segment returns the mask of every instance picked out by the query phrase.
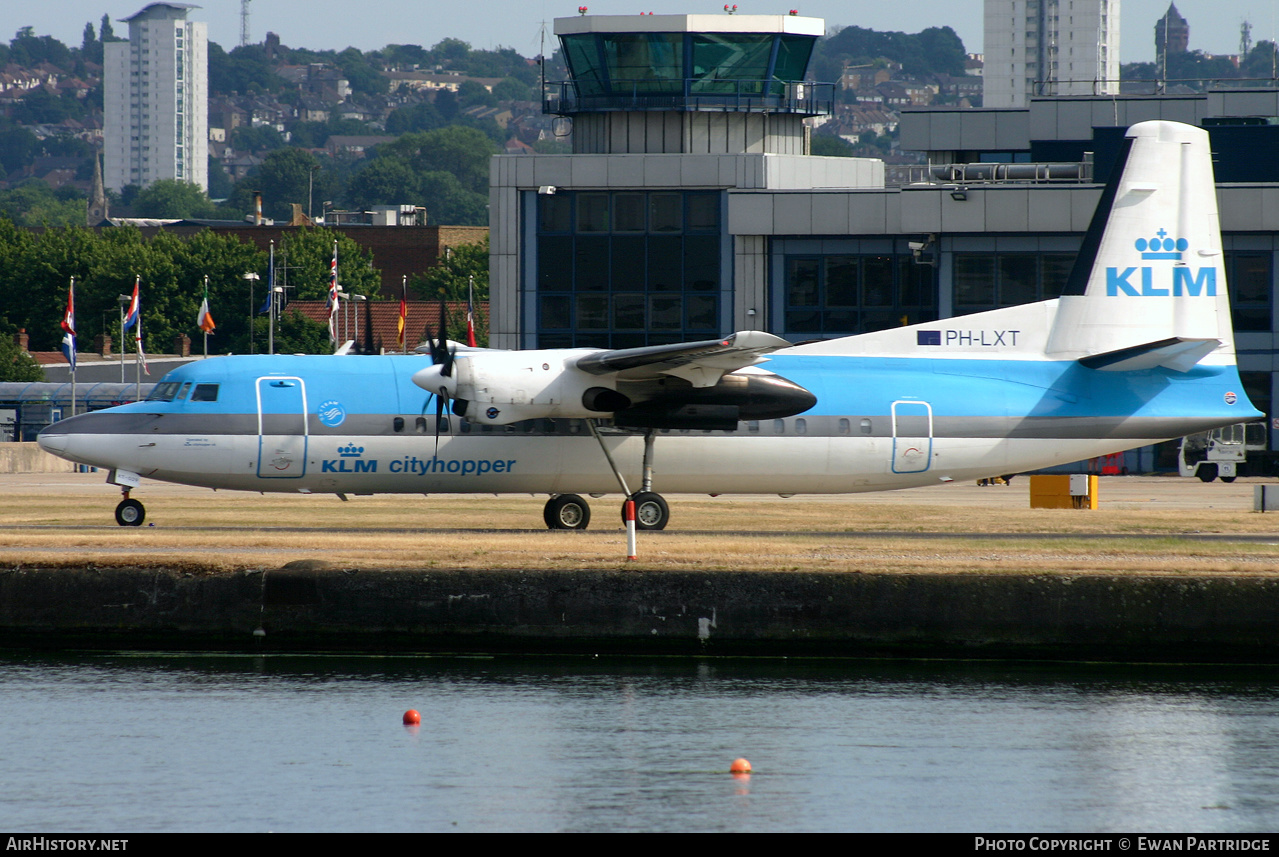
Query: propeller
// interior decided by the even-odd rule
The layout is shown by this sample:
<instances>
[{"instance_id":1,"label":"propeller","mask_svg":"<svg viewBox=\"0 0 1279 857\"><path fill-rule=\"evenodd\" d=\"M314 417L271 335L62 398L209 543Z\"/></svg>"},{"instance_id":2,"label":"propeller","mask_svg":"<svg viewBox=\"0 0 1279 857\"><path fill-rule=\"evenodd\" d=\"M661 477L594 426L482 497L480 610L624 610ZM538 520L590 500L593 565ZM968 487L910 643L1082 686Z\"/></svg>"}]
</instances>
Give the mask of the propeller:
<instances>
[{"instance_id":1,"label":"propeller","mask_svg":"<svg viewBox=\"0 0 1279 857\"><path fill-rule=\"evenodd\" d=\"M437 453L442 420L451 400L456 397L457 381L454 375L455 357L455 350L448 347L446 338L447 316L445 301L441 295L440 308L439 337L434 336L428 323L426 330L432 365L416 372L412 377L414 383L435 396L436 403L435 444Z\"/></svg>"}]
</instances>

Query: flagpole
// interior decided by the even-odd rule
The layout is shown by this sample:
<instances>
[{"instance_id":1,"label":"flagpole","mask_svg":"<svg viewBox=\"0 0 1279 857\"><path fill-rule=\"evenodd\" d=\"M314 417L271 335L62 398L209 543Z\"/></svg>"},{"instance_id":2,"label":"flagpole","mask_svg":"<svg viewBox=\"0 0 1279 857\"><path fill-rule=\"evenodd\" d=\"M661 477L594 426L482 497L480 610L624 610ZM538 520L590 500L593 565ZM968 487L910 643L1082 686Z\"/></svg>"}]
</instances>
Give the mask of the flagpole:
<instances>
[{"instance_id":1,"label":"flagpole","mask_svg":"<svg viewBox=\"0 0 1279 857\"><path fill-rule=\"evenodd\" d=\"M201 324L201 328L203 333L203 350L205 360L208 357L207 344L208 331ZM204 296L203 294L205 308L207 308L208 275L204 275Z\"/></svg>"},{"instance_id":2,"label":"flagpole","mask_svg":"<svg viewBox=\"0 0 1279 857\"><path fill-rule=\"evenodd\" d=\"M269 262L268 281L268 304L269 326L269 355L274 355L274 323L276 315L275 311L274 272L274 240L270 242Z\"/></svg>"},{"instance_id":3,"label":"flagpole","mask_svg":"<svg viewBox=\"0 0 1279 857\"><path fill-rule=\"evenodd\" d=\"M407 353L407 275L402 275L402 293L398 323L398 345L400 353Z\"/></svg>"},{"instance_id":4,"label":"flagpole","mask_svg":"<svg viewBox=\"0 0 1279 857\"><path fill-rule=\"evenodd\" d=\"M71 398L71 415L75 417L77 398L76 371L76 338L74 330L74 287L75 279L72 275L70 282L68 305L68 312L71 322L70 356Z\"/></svg>"},{"instance_id":5,"label":"flagpole","mask_svg":"<svg viewBox=\"0 0 1279 857\"><path fill-rule=\"evenodd\" d=\"M141 354L142 348L142 325L140 311L136 322L135 347L136 392L135 392L136 400L141 401L140 391L142 368Z\"/></svg>"}]
</instances>

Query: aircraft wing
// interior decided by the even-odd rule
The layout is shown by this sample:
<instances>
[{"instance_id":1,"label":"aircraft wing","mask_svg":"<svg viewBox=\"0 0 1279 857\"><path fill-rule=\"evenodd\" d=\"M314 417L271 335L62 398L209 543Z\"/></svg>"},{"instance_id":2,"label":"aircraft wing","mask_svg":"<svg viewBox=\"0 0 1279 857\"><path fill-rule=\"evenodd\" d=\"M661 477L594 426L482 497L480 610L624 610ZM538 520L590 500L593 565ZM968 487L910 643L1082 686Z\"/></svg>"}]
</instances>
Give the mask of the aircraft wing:
<instances>
[{"instance_id":1,"label":"aircraft wing","mask_svg":"<svg viewBox=\"0 0 1279 857\"><path fill-rule=\"evenodd\" d=\"M764 354L791 346L787 340L761 331L742 331L722 339L602 351L583 356L576 361L576 368L591 374L600 376L615 373L621 380L637 380L655 379L661 375L670 375L685 379L695 387L713 387L724 374L765 361Z\"/></svg>"}]
</instances>

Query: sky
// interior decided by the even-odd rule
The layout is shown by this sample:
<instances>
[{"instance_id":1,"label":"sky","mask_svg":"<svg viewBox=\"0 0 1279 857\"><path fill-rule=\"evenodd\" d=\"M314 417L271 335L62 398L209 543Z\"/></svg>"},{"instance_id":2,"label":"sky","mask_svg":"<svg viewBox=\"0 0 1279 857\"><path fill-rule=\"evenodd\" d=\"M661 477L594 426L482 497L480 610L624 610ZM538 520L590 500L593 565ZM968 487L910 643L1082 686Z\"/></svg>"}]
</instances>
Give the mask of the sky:
<instances>
[{"instance_id":1,"label":"sky","mask_svg":"<svg viewBox=\"0 0 1279 857\"><path fill-rule=\"evenodd\" d=\"M524 56L537 56L543 20L547 22L548 54L554 43L550 22L555 18L575 15L579 3L542 0L464 0L457 2L393 0L250 0L250 41L259 43L268 31L276 32L286 46L340 50L352 45L366 52L393 43L430 46L447 37L459 38L477 48L511 47ZM770 4L738 0L740 14L782 14L796 6L802 15L825 18L828 31L840 24L913 33L930 26L951 26L970 52L981 52L983 14L980 0L912 0L908 3L855 3L844 0L784 0ZM0 37L7 41L22 26L33 26L37 35L50 35L69 45L79 45L86 21L97 27L103 13L110 15L117 35L127 33L127 24L116 23L147 6L146 0L40 0L34 3L6 0L0 9ZM1190 48L1216 54L1238 53L1240 22L1251 21L1253 41L1275 38L1279 0L1178 0L1177 7L1190 24ZM1167 10L1168 0L1121 0L1121 63L1154 60L1154 23ZM722 14L723 4L700 0L679 3L668 0L584 0L591 14L680 13ZM203 0L188 18L209 23L209 38L228 50L239 44L241 0Z\"/></svg>"}]
</instances>

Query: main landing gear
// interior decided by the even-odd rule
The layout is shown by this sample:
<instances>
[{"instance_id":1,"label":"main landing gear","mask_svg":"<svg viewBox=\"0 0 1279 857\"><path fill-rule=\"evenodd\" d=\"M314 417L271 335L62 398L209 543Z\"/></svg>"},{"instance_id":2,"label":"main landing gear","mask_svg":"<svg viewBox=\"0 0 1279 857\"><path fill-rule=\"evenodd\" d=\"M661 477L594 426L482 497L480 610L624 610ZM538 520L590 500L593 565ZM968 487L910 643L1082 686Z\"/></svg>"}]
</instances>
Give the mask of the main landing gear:
<instances>
[{"instance_id":1,"label":"main landing gear","mask_svg":"<svg viewBox=\"0 0 1279 857\"><path fill-rule=\"evenodd\" d=\"M635 504L636 530L663 530L669 521L670 514L668 505L662 496L652 491L652 465L654 441L654 432L650 429L644 435L643 479L641 490L632 494L599 435L594 420L586 420L587 424L600 446L623 491ZM590 519L590 510L587 501L578 494L560 494L548 500L544 509L544 519L549 529L586 529ZM620 514L624 522L626 515L624 503Z\"/></svg>"},{"instance_id":2,"label":"main landing gear","mask_svg":"<svg viewBox=\"0 0 1279 857\"><path fill-rule=\"evenodd\" d=\"M145 519L145 508L141 502L130 498L128 488L122 488L123 499L117 506L115 510L115 518L119 526L131 526L136 527L141 526Z\"/></svg>"}]
</instances>

